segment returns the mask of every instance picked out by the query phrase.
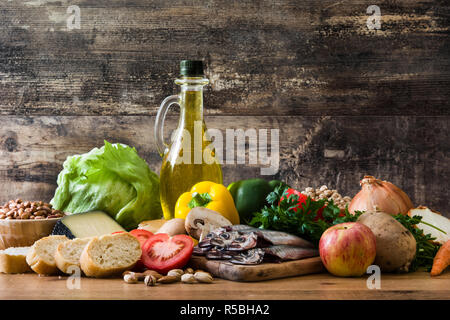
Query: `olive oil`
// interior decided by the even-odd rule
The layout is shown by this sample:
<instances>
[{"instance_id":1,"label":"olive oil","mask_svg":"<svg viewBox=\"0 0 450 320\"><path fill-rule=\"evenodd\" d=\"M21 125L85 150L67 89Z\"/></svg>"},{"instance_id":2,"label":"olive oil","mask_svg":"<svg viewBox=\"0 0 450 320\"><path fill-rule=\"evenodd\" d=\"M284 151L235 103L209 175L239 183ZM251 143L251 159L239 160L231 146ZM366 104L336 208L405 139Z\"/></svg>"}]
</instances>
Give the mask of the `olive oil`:
<instances>
[{"instance_id":1,"label":"olive oil","mask_svg":"<svg viewBox=\"0 0 450 320\"><path fill-rule=\"evenodd\" d=\"M201 181L210 181L222 184L222 171L211 142L206 133L206 127L203 117L203 86L209 83L203 76L203 68L198 65L202 62L188 61L182 61L182 76L174 82L182 87L179 95L166 98L163 102L159 111L155 128L156 140L167 147L162 153L163 145L158 146L163 159L160 175L160 198L165 220L174 218L174 210L176 202L181 194L190 190L193 185ZM171 104L180 104L180 119L170 145L166 145L162 140L162 128L161 117L164 117L167 110Z\"/></svg>"}]
</instances>

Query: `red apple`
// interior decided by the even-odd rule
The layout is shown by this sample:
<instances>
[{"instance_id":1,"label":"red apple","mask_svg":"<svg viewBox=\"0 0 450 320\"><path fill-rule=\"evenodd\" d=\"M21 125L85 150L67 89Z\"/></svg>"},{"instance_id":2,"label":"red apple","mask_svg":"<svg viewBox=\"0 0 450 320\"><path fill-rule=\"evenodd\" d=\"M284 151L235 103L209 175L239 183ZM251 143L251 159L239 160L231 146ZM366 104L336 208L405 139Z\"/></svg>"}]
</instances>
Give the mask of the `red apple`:
<instances>
[{"instance_id":1,"label":"red apple","mask_svg":"<svg viewBox=\"0 0 450 320\"><path fill-rule=\"evenodd\" d=\"M322 235L319 242L319 249L321 260L328 271L333 275L346 277L353 276L362 276L366 271L368 266L372 264L376 255L376 238L372 231L366 226L360 223L354 222L346 222L328 228Z\"/></svg>"}]
</instances>

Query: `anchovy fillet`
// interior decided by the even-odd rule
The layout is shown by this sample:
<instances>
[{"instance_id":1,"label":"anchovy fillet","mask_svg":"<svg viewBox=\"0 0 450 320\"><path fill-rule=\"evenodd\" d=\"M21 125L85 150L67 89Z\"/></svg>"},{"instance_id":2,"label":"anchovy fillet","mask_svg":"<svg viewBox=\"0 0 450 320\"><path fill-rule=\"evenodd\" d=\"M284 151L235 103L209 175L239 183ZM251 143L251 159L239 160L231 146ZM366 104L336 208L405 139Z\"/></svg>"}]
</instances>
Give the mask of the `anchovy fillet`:
<instances>
[{"instance_id":1,"label":"anchovy fillet","mask_svg":"<svg viewBox=\"0 0 450 320\"><path fill-rule=\"evenodd\" d=\"M263 249L266 254L271 256L278 260L278 259L282 261L289 260L297 260L317 256L319 255L318 249L304 248L297 247L285 245L279 245L275 246L268 247Z\"/></svg>"},{"instance_id":2,"label":"anchovy fillet","mask_svg":"<svg viewBox=\"0 0 450 320\"><path fill-rule=\"evenodd\" d=\"M318 250L314 249L297 247L284 245L280 245L278 246L273 246L265 248L260 248L252 249L241 252L237 255L231 257L230 262L234 264L240 264L247 265L258 264L264 262L278 262L294 260L298 260L306 258L318 256Z\"/></svg>"},{"instance_id":3,"label":"anchovy fillet","mask_svg":"<svg viewBox=\"0 0 450 320\"><path fill-rule=\"evenodd\" d=\"M261 248L257 248L255 249L251 249L240 253L229 260L231 263L236 264L250 265L259 264L263 262L264 256L264 252Z\"/></svg>"},{"instance_id":4,"label":"anchovy fillet","mask_svg":"<svg viewBox=\"0 0 450 320\"><path fill-rule=\"evenodd\" d=\"M309 248L314 248L314 245L310 242L299 237L285 232L255 228L247 225L231 225L233 226L224 227L233 231L238 231L242 233L251 233L251 232L255 233L260 237L268 242L273 245L288 245Z\"/></svg>"},{"instance_id":5,"label":"anchovy fillet","mask_svg":"<svg viewBox=\"0 0 450 320\"><path fill-rule=\"evenodd\" d=\"M246 225L233 225L231 226L221 227L211 231L205 237L194 249L194 255L204 255L208 259L213 259L228 260L235 264L240 264L249 265L262 263L264 261L280 261L296 260L320 255L314 247L312 243L301 238L284 232L254 228Z\"/></svg>"},{"instance_id":6,"label":"anchovy fillet","mask_svg":"<svg viewBox=\"0 0 450 320\"><path fill-rule=\"evenodd\" d=\"M215 229L206 235L205 239L199 243L199 247L206 247L211 245L225 247L223 248L234 247L237 251L239 248L244 249L248 249L256 247L267 247L273 245L288 245L309 248L315 248L312 243L297 236L283 232L270 230L265 230L252 227L245 225L233 225ZM253 243L254 238L258 243Z\"/></svg>"}]
</instances>

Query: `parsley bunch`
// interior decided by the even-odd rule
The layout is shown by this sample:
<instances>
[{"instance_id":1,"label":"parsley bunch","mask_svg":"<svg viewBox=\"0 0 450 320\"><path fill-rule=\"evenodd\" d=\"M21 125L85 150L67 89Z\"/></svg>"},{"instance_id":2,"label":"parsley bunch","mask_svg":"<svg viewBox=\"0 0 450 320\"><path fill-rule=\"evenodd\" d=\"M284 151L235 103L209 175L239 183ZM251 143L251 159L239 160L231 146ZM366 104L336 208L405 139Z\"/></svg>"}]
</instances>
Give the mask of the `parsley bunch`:
<instances>
[{"instance_id":1,"label":"parsley bunch","mask_svg":"<svg viewBox=\"0 0 450 320\"><path fill-rule=\"evenodd\" d=\"M299 196L294 194L289 195L287 191L290 187L283 186L279 186L267 196L267 201L269 205L264 207L260 212L255 213L249 224L264 229L268 229L281 231L300 236L317 244L323 232L333 225L345 222L355 222L361 213L360 211L355 215L351 215L347 209L343 215L340 209L334 205L332 200L326 201L325 199L313 201L309 196L299 209ZM318 215L318 211L323 208L321 219Z\"/></svg>"},{"instance_id":2,"label":"parsley bunch","mask_svg":"<svg viewBox=\"0 0 450 320\"><path fill-rule=\"evenodd\" d=\"M427 223L421 221L423 217L419 216L415 216L411 217L407 215L398 214L393 217L412 233L416 241L416 254L409 268L409 272L415 271L420 268L423 268L429 271L431 270L434 258L441 245L432 241L437 238L433 238L430 234L424 234L423 230L417 228L417 224L424 223L440 231L443 231Z\"/></svg>"}]
</instances>

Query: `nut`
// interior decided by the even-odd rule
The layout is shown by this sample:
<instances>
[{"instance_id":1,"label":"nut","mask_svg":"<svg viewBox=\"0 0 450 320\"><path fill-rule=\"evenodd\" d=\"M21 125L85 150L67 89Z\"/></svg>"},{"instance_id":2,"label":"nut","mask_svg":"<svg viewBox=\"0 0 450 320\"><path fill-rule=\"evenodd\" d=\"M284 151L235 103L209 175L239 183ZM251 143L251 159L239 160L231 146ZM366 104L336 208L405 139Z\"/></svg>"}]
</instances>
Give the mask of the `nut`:
<instances>
[{"instance_id":1,"label":"nut","mask_svg":"<svg viewBox=\"0 0 450 320\"><path fill-rule=\"evenodd\" d=\"M194 274L194 270L191 268L186 268L184 272L186 274Z\"/></svg>"},{"instance_id":2,"label":"nut","mask_svg":"<svg viewBox=\"0 0 450 320\"><path fill-rule=\"evenodd\" d=\"M195 279L199 282L204 283L211 283L213 282L213 278L211 274L207 272L201 271L200 272L196 272L194 275Z\"/></svg>"},{"instance_id":3,"label":"nut","mask_svg":"<svg viewBox=\"0 0 450 320\"><path fill-rule=\"evenodd\" d=\"M184 283L193 284L191 283L196 283L197 281L194 275L195 274L188 273L186 273L181 276L181 281Z\"/></svg>"},{"instance_id":4,"label":"nut","mask_svg":"<svg viewBox=\"0 0 450 320\"><path fill-rule=\"evenodd\" d=\"M182 269L174 269L170 270L167 274L167 276L175 276L181 278L181 277L184 273Z\"/></svg>"},{"instance_id":5,"label":"nut","mask_svg":"<svg viewBox=\"0 0 450 320\"><path fill-rule=\"evenodd\" d=\"M129 284L133 284L138 283L138 278L137 278L135 273L128 273L123 276L123 280L127 283Z\"/></svg>"},{"instance_id":6,"label":"nut","mask_svg":"<svg viewBox=\"0 0 450 320\"><path fill-rule=\"evenodd\" d=\"M146 277L145 275L144 282L146 286L155 286L157 282L157 280L155 276L151 275L147 275Z\"/></svg>"},{"instance_id":7,"label":"nut","mask_svg":"<svg viewBox=\"0 0 450 320\"><path fill-rule=\"evenodd\" d=\"M301 192L307 196L311 197L312 200L325 200L327 204L332 200L334 204L341 210L345 210L346 206L350 203L351 199L350 197L343 197L334 189L329 189L325 184L319 188L315 189L309 187L305 188L305 190Z\"/></svg>"},{"instance_id":8,"label":"nut","mask_svg":"<svg viewBox=\"0 0 450 320\"><path fill-rule=\"evenodd\" d=\"M157 280L163 277L163 275L162 275L156 271L152 270L147 270L143 273L145 276L150 275L154 276Z\"/></svg>"},{"instance_id":9,"label":"nut","mask_svg":"<svg viewBox=\"0 0 450 320\"><path fill-rule=\"evenodd\" d=\"M180 278L175 276L164 276L160 278L156 281L159 283L163 283L165 284L177 282L181 279Z\"/></svg>"},{"instance_id":10,"label":"nut","mask_svg":"<svg viewBox=\"0 0 450 320\"><path fill-rule=\"evenodd\" d=\"M151 275L158 279L162 277L159 273L153 270L147 270L141 273L137 272L133 272L133 271L128 270L124 272L123 271L122 276L125 278L126 275L129 275L136 279L138 281L142 281L144 280L146 276Z\"/></svg>"}]
</instances>

